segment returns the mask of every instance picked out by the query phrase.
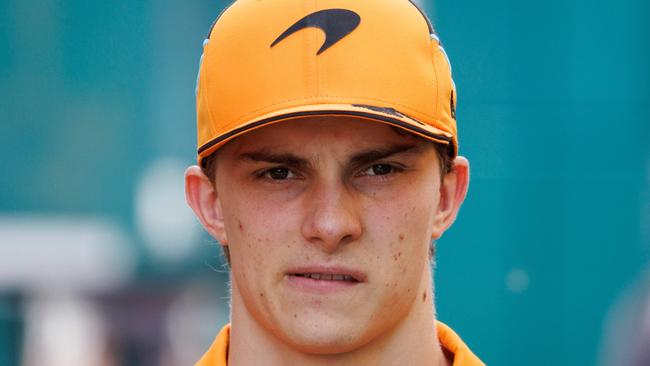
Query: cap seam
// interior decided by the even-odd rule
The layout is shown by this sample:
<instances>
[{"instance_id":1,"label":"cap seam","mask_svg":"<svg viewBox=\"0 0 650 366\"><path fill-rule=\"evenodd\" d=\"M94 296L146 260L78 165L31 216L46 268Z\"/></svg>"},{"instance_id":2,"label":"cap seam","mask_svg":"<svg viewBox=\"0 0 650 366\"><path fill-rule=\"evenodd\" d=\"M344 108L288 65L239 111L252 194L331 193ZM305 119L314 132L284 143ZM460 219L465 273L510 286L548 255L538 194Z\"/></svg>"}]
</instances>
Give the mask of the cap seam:
<instances>
[{"instance_id":1,"label":"cap seam","mask_svg":"<svg viewBox=\"0 0 650 366\"><path fill-rule=\"evenodd\" d=\"M305 71L306 75L306 93L312 96L318 93L318 78L317 74L318 70L317 59L308 56L308 50L314 49L316 42L314 32L307 32L303 32L303 48L301 57L306 65ZM305 1L303 4L304 13L307 14L314 12L316 9L315 1Z\"/></svg>"},{"instance_id":2,"label":"cap seam","mask_svg":"<svg viewBox=\"0 0 650 366\"><path fill-rule=\"evenodd\" d=\"M320 95L320 67L319 58L317 57L313 57L314 61L314 73L316 81L316 86L315 91L316 91L315 95ZM318 43L317 40L317 33L315 32L311 32L312 36L312 40L314 41L314 44ZM314 0L314 13L318 8L318 0Z\"/></svg>"},{"instance_id":3,"label":"cap seam","mask_svg":"<svg viewBox=\"0 0 650 366\"><path fill-rule=\"evenodd\" d=\"M429 43L431 51L431 59L434 77L434 89L436 93L434 100L434 112L436 117L434 117L438 122L440 113L439 112L440 88L439 80L436 67L435 58L435 53L436 47L434 47L434 41L431 37Z\"/></svg>"}]
</instances>

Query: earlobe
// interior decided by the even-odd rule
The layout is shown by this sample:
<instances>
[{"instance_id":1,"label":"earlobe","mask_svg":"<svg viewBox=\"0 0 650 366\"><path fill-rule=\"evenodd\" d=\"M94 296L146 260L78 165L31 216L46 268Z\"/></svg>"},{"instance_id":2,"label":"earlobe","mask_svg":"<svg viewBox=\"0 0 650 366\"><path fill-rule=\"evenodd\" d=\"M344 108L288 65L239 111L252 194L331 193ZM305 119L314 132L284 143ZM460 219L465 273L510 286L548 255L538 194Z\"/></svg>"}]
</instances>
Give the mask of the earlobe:
<instances>
[{"instance_id":1,"label":"earlobe","mask_svg":"<svg viewBox=\"0 0 650 366\"><path fill-rule=\"evenodd\" d=\"M469 163L467 159L461 156L459 156L454 159L452 172L446 174L440 187L440 199L433 226L432 237L435 240L439 239L446 230L452 225L455 220L459 210L466 196L469 184Z\"/></svg>"},{"instance_id":2,"label":"earlobe","mask_svg":"<svg viewBox=\"0 0 650 366\"><path fill-rule=\"evenodd\" d=\"M192 209L206 231L223 245L227 245L228 242L224 224L223 214L218 193L215 187L209 179L198 166L190 166L185 173L185 188L186 200L188 204Z\"/></svg>"}]
</instances>

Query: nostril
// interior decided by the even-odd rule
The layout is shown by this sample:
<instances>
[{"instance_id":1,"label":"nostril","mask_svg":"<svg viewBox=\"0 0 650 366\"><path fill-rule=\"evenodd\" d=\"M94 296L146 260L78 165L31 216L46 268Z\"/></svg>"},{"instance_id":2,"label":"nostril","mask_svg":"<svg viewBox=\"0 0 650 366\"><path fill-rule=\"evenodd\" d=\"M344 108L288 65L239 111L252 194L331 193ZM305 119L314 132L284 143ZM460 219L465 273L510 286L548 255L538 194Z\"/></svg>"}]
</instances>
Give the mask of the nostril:
<instances>
[{"instance_id":1,"label":"nostril","mask_svg":"<svg viewBox=\"0 0 650 366\"><path fill-rule=\"evenodd\" d=\"M341 239L341 245L344 245L349 244L349 243L354 241L355 240L355 236L349 234L345 236Z\"/></svg>"}]
</instances>

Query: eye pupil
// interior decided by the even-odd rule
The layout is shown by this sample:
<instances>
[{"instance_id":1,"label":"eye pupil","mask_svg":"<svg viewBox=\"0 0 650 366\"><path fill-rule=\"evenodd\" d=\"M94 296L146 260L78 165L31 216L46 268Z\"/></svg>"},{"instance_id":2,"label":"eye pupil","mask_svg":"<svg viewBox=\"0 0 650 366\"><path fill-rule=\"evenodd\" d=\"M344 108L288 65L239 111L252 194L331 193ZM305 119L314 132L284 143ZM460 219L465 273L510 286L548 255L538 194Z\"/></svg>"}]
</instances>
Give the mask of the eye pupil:
<instances>
[{"instance_id":1,"label":"eye pupil","mask_svg":"<svg viewBox=\"0 0 650 366\"><path fill-rule=\"evenodd\" d=\"M377 164L372 166L372 170L375 175L385 175L391 173L392 169L393 168L389 165L385 164Z\"/></svg>"},{"instance_id":2,"label":"eye pupil","mask_svg":"<svg viewBox=\"0 0 650 366\"><path fill-rule=\"evenodd\" d=\"M269 171L269 175L271 179L278 180L283 180L288 178L289 173L288 169L284 168L274 168Z\"/></svg>"}]
</instances>

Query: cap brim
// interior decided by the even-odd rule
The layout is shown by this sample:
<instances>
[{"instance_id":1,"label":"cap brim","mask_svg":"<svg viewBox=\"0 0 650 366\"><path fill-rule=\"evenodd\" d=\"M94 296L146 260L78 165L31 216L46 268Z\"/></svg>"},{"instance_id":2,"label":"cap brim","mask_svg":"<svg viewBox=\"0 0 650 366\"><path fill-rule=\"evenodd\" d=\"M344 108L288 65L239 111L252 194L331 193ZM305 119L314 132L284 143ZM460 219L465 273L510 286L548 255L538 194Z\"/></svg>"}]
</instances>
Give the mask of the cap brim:
<instances>
[{"instance_id":1,"label":"cap brim","mask_svg":"<svg viewBox=\"0 0 650 366\"><path fill-rule=\"evenodd\" d=\"M280 122L311 116L340 116L355 117L366 120L388 124L402 129L429 140L449 145L453 145L453 139L451 133L443 131L423 122L419 121L401 113L392 108L380 107L368 105L354 104L319 104L315 105L308 105L282 109L257 117L203 144L198 150L199 164L202 164L202 160L229 141L243 134L268 125ZM455 153L455 147L451 146L450 151L453 156Z\"/></svg>"}]
</instances>

